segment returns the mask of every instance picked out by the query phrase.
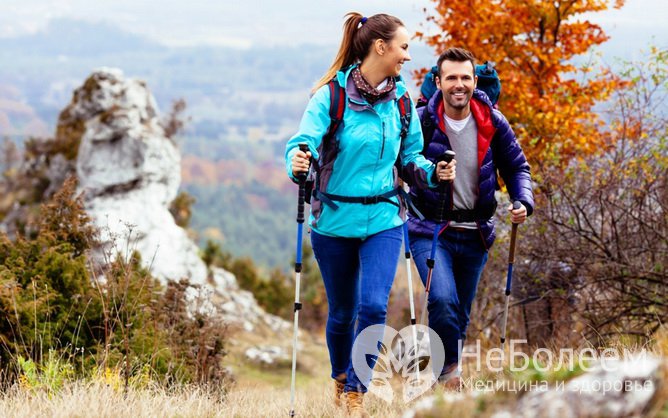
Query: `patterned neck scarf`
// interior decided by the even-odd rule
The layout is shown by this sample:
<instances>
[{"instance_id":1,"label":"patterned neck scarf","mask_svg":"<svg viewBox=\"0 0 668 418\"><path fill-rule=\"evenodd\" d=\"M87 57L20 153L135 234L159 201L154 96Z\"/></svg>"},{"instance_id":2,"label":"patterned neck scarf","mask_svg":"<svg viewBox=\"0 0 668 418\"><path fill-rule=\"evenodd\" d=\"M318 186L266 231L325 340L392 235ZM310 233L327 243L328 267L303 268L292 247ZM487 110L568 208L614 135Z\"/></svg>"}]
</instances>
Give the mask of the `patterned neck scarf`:
<instances>
[{"instance_id":1,"label":"patterned neck scarf","mask_svg":"<svg viewBox=\"0 0 668 418\"><path fill-rule=\"evenodd\" d=\"M379 90L371 86L367 80L363 76L358 66L352 70L351 75L356 87L364 98L372 105L379 100L385 97L389 93L395 89L395 82L393 77L389 77L385 86Z\"/></svg>"}]
</instances>

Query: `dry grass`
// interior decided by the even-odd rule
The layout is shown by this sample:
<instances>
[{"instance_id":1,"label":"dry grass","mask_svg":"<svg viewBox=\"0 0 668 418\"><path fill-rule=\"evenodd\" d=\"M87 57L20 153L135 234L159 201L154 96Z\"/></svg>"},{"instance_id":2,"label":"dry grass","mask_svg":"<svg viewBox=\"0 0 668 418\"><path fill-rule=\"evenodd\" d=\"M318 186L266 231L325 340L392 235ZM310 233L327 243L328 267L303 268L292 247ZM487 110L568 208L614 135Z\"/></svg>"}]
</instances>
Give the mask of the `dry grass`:
<instances>
[{"instance_id":1,"label":"dry grass","mask_svg":"<svg viewBox=\"0 0 668 418\"><path fill-rule=\"evenodd\" d=\"M234 387L227 395L221 391L207 392L194 387L175 390L170 392L160 389L130 389L127 394L103 384L76 382L70 383L54 396L50 396L45 392L34 393L17 388L9 391L0 398L0 409L3 417L129 417L265 417L288 416L290 405L289 380L288 387L281 388L264 385ZM330 381L325 384L312 384L297 391L296 416L314 416L345 417L344 409L335 407L332 400ZM365 401L368 409L375 417L400 417L405 407L399 400L391 405L369 395Z\"/></svg>"},{"instance_id":2,"label":"dry grass","mask_svg":"<svg viewBox=\"0 0 668 418\"><path fill-rule=\"evenodd\" d=\"M85 381L69 382L54 395L45 391L16 386L0 396L0 416L5 417L215 417L273 417L288 416L290 408L290 369L283 364L271 369L246 363L241 354L246 346L238 340L226 362L234 371L237 383L208 391L196 386L185 387L169 390L147 383L138 387L130 388L126 394L112 378L112 384L98 376ZM300 354L300 369L297 380L296 415L300 417L312 416L341 418L346 416L345 411L334 405L326 349L321 340L304 338L305 345ZM473 398L466 396L446 402L439 400L432 411L438 411L438 416L453 416L460 418L489 415L500 406L512 405L514 396L506 393L498 393L492 396ZM401 398L400 381L395 379L395 400L390 404L371 394L365 397L365 405L373 417L401 417L407 409L414 407L419 400L406 405ZM663 328L648 347L653 354L665 357L668 350L668 332ZM655 401L654 413L662 417L668 417L668 386L663 386ZM487 376L465 367L465 375L474 379L488 379L503 378L504 373L494 376ZM425 395L442 394L440 388ZM419 416L431 416L428 411Z\"/></svg>"},{"instance_id":3,"label":"dry grass","mask_svg":"<svg viewBox=\"0 0 668 418\"><path fill-rule=\"evenodd\" d=\"M233 391L230 395L224 409L224 415L230 417L243 417L260 416L265 417L288 416L290 405L290 396L289 387L285 388L257 388L245 390ZM298 390L296 396L297 400L295 410L297 416L307 416L346 417L344 409L335 406L333 402L332 383L329 381ZM367 395L365 401L365 406L372 416L379 417L400 417L407 406L396 400L392 405L372 395Z\"/></svg>"},{"instance_id":4,"label":"dry grass","mask_svg":"<svg viewBox=\"0 0 668 418\"><path fill-rule=\"evenodd\" d=\"M152 390L147 389L141 390L130 389L126 394L103 384L75 382L66 386L56 395L50 396L45 392L35 393L18 389L11 390L0 399L0 410L5 417L154 417L158 416L169 417L204 417L225 416L220 413L223 400L197 389L185 389L170 393L158 389Z\"/></svg>"},{"instance_id":5,"label":"dry grass","mask_svg":"<svg viewBox=\"0 0 668 418\"><path fill-rule=\"evenodd\" d=\"M246 348L261 343L279 343L260 333L248 335L237 335L230 347L230 352L224 362L233 372L236 382L225 387L207 391L196 386L167 390L147 381L142 381L124 393L120 370L97 374L87 380L66 383L63 388L50 395L46 389L32 389L18 385L0 396L0 417L7 417L216 417L273 417L288 416L290 408L290 365L288 361L273 367L250 364L243 355ZM325 344L319 336L310 337L305 334L301 340L303 345L299 355L295 414L300 417L312 416L345 417L344 409L335 407L333 401L333 383L329 376L329 362ZM364 402L374 417L400 417L407 408L399 398L391 405L369 394Z\"/></svg>"}]
</instances>

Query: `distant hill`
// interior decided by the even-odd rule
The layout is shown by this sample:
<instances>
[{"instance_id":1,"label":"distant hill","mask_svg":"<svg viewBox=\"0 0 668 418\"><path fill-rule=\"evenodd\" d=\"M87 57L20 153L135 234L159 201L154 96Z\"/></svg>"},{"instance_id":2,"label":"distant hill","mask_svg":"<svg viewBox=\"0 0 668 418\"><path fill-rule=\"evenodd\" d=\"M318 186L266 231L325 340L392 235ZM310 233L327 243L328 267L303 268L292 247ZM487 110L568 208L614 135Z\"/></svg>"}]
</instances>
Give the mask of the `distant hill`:
<instances>
[{"instance_id":1,"label":"distant hill","mask_svg":"<svg viewBox=\"0 0 668 418\"><path fill-rule=\"evenodd\" d=\"M121 68L127 76L144 80L156 98L163 114L169 111L172 101L182 98L187 102L186 116L189 120L179 141L184 158L183 189L193 194L196 199L192 225L201 238L222 236L225 249L237 255L250 255L261 265L283 265L292 255L292 245L286 245L285 239L292 239L294 201L282 161L284 142L296 130L313 84L328 67L335 54L337 46L308 45L260 47L237 49L226 47L166 47L103 22L97 23L61 19L53 20L43 32L0 41L0 137L9 136L19 141L30 135L39 135L54 131L58 113L70 102L73 90L93 69L104 66ZM408 77L410 69L430 64L432 53L427 47L411 46L412 61L403 72Z\"/></svg>"},{"instance_id":2,"label":"distant hill","mask_svg":"<svg viewBox=\"0 0 668 418\"><path fill-rule=\"evenodd\" d=\"M47 126L55 126L57 112L70 100L71 91L79 80L89 74L92 69L104 66L121 68L125 74L145 80L163 109L168 108L174 99L183 98L187 101L192 123L188 134L224 139L228 136L238 139L245 137L249 128L265 127L259 132L274 133L287 126L295 128L308 97L310 88L328 67L336 51L337 45L326 46L304 45L237 49L226 47L190 47L168 48L134 34L127 33L108 23L103 22L95 23L65 19L52 20L44 32L13 38L0 38L0 84L19 90L20 100L31 107ZM407 65L406 76L412 68L427 65L433 60L429 49L417 45L412 49L413 61ZM0 89L0 100L4 90ZM0 135L7 134L0 129Z\"/></svg>"},{"instance_id":3,"label":"distant hill","mask_svg":"<svg viewBox=\"0 0 668 418\"><path fill-rule=\"evenodd\" d=\"M122 31L112 24L102 21L96 23L60 18L51 20L45 30L33 34L15 38L0 38L0 47L4 52L19 51L26 55L49 57L54 56L87 57L98 55L102 52L107 53L123 53L155 51L164 51L166 48L156 43L139 36Z\"/></svg>"}]
</instances>

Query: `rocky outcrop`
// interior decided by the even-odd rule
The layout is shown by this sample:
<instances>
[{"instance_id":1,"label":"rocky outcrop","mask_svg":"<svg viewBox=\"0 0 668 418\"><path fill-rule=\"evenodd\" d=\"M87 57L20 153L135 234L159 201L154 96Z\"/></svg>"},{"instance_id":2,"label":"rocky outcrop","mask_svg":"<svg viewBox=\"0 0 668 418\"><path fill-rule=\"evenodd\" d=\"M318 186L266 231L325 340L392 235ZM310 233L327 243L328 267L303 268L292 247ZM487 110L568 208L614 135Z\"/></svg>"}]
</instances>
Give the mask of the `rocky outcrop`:
<instances>
[{"instance_id":1,"label":"rocky outcrop","mask_svg":"<svg viewBox=\"0 0 668 418\"><path fill-rule=\"evenodd\" d=\"M125 77L119 69L104 68L94 71L73 94L72 102L60 113L55 139L33 142L21 169L23 177L33 182L13 191L15 196L36 195L35 205L47 199L62 186L64 179L75 174L84 197L85 209L100 232L100 245L93 254L94 265L102 266L119 255L125 256L136 249L141 255L143 264L161 281L187 279L192 286L190 293L199 300L199 305L221 314L228 324L248 331L273 333L282 332L290 328L290 324L260 308L250 292L239 289L233 274L221 269L207 270L196 245L189 238L185 230L176 224L168 207L177 195L181 179L180 154L177 145L166 135L161 123L156 102L144 82ZM32 225L27 216L35 211L30 207L13 203L16 207L9 212L0 228L11 234L16 225ZM209 301L202 304L202 297Z\"/></svg>"},{"instance_id":2,"label":"rocky outcrop","mask_svg":"<svg viewBox=\"0 0 668 418\"><path fill-rule=\"evenodd\" d=\"M653 416L668 400L668 365L665 359L653 356L639 355L638 357L621 360L610 359L591 366L591 370L562 384L536 384L535 389L520 393L517 400L508 399L511 392L505 395L475 391L459 393L446 393L441 396L436 395L423 398L404 414L404 418L444 416L446 410L449 414L474 409L480 410L480 416L496 418L559 418L564 417L583 418L607 417L612 418ZM501 389L523 387L512 382L495 382Z\"/></svg>"},{"instance_id":3,"label":"rocky outcrop","mask_svg":"<svg viewBox=\"0 0 668 418\"><path fill-rule=\"evenodd\" d=\"M168 208L171 201L176 197L180 181L180 155L175 144L166 137L158 117L157 104L143 82L125 78L119 69L100 69L92 74L81 87L75 90L71 104L60 114L59 131L81 132L76 162L76 171L80 190L84 193L86 209L101 233L102 247L94 254L100 263L131 250L137 250L156 277L162 280L187 278L194 284L205 284L207 275L206 267L199 257L197 247L188 238L185 230L176 225Z\"/></svg>"},{"instance_id":4,"label":"rocky outcrop","mask_svg":"<svg viewBox=\"0 0 668 418\"><path fill-rule=\"evenodd\" d=\"M270 346L255 346L247 349L244 354L246 358L250 361L263 366L273 366L279 364L280 362L288 360L288 355L285 349L281 347L268 345Z\"/></svg>"},{"instance_id":5,"label":"rocky outcrop","mask_svg":"<svg viewBox=\"0 0 668 418\"><path fill-rule=\"evenodd\" d=\"M512 416L523 417L557 418L562 417L635 417L648 416L654 405L653 401L660 397L666 383L665 366L659 358L642 358L629 361L608 361L599 365L589 372L566 383L563 389L558 390L554 389L542 392L530 392L519 401ZM502 418L505 414L496 414L495 418Z\"/></svg>"},{"instance_id":6,"label":"rocky outcrop","mask_svg":"<svg viewBox=\"0 0 668 418\"><path fill-rule=\"evenodd\" d=\"M223 269L217 268L211 269L213 286L216 290L216 305L218 310L225 319L230 323L238 325L246 331L254 331L257 327L267 329L269 332L281 334L291 328L291 324L279 317L266 313L257 303L252 293L248 291L240 289L233 274Z\"/></svg>"}]
</instances>

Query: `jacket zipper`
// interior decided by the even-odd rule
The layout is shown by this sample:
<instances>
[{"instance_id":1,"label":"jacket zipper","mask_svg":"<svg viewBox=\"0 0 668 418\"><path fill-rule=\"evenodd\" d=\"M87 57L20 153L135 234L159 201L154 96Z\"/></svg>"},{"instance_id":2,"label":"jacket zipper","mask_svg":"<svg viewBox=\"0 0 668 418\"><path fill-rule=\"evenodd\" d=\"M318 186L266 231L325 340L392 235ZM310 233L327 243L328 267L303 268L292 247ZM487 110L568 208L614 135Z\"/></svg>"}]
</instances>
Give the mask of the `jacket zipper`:
<instances>
[{"instance_id":1,"label":"jacket zipper","mask_svg":"<svg viewBox=\"0 0 668 418\"><path fill-rule=\"evenodd\" d=\"M381 148L380 159L382 160L384 152L385 140L385 123L383 122L381 122L382 128L382 144Z\"/></svg>"}]
</instances>

